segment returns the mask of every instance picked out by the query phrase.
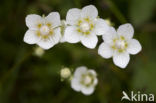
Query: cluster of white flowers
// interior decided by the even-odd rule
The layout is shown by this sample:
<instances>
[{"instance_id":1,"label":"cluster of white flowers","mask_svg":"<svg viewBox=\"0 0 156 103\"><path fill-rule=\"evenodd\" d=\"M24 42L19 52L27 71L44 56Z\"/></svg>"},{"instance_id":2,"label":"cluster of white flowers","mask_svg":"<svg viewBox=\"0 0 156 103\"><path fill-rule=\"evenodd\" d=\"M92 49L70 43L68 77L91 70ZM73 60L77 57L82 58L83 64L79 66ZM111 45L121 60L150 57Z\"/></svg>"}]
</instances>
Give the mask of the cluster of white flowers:
<instances>
[{"instance_id":1,"label":"cluster of white flowers","mask_svg":"<svg viewBox=\"0 0 156 103\"><path fill-rule=\"evenodd\" d=\"M98 41L97 35L101 35L105 34L109 31L109 27L107 23L104 19L98 18L98 12L95 6L91 5L90 5L80 9L75 8L71 9L67 12L66 21L63 20L61 24L60 16L58 12L54 12L50 13L47 17L42 17L38 15L34 14L31 14L26 17L26 24L29 29L25 34L24 39L25 42L29 44L36 44L40 46L41 48L45 49L49 49L59 42L64 42L75 43L80 42L85 46L92 49L95 48ZM61 28L59 27L65 28L64 32L61 37Z\"/></svg>"},{"instance_id":2,"label":"cluster of white flowers","mask_svg":"<svg viewBox=\"0 0 156 103\"><path fill-rule=\"evenodd\" d=\"M126 68L129 62L130 58L129 54L133 54L132 55L136 54L140 52L142 48L138 40L132 38L134 34L134 30L131 24L127 23L120 26L119 27L116 32L115 27L109 26L108 21L98 17L98 11L95 6L91 5L88 6L86 6L81 9L75 8L71 9L67 12L66 19L67 20L60 20L60 16L58 12L52 12L47 16L41 16L34 14L28 15L26 18L26 24L29 29L28 30L25 34L24 38L24 42L28 43L29 44L36 44L42 48L45 49L49 49L55 45L60 42L64 42L75 43L81 42L84 46L88 48L93 49L95 48L98 42L98 40L97 36L101 35L104 41L99 47L98 52L98 54L102 56L104 58L109 58L113 57L113 60L114 64L121 68ZM86 67L81 67L77 68L71 81L72 88L77 91L81 91L83 93L87 95L91 94L93 92L98 80L96 78L96 72L93 70L89 70L88 71ZM61 76L64 78L68 77L70 72L66 69L61 71Z\"/></svg>"}]
</instances>

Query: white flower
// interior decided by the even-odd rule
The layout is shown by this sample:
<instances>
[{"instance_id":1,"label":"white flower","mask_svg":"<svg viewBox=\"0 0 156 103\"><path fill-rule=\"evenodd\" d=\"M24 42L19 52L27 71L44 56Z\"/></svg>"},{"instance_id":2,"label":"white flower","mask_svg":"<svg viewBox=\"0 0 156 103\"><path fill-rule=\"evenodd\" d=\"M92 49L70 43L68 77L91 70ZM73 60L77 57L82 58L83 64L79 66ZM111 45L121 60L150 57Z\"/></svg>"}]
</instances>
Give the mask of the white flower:
<instances>
[{"instance_id":1,"label":"white flower","mask_svg":"<svg viewBox=\"0 0 156 103\"><path fill-rule=\"evenodd\" d=\"M142 48L138 40L132 38L134 33L134 30L131 24L124 24L118 27L117 32L112 26L110 29L108 34L104 35L103 36L104 43L103 43L99 46L98 53L99 54L104 58L109 58L113 57L113 61L115 65L119 66L120 68L124 68L128 65L130 58L129 54L133 54L132 55L136 54L140 52Z\"/></svg>"},{"instance_id":2,"label":"white flower","mask_svg":"<svg viewBox=\"0 0 156 103\"><path fill-rule=\"evenodd\" d=\"M97 75L95 71L91 69L89 71L86 67L82 66L80 67L78 67L74 73L74 75L71 81L71 87L76 91L81 91L83 94L88 95L92 94L94 91L94 89L98 82L96 75L97 77Z\"/></svg>"},{"instance_id":3,"label":"white flower","mask_svg":"<svg viewBox=\"0 0 156 103\"><path fill-rule=\"evenodd\" d=\"M97 18L98 16L98 12L95 6L91 5L85 7L81 9L79 9L75 8L71 9L67 12L66 21L69 26L66 28L64 36L65 40L70 43L76 43L81 41L81 43L85 46L89 48L95 48L98 41L98 39L96 35L102 35L106 33L109 27L105 21L103 19Z\"/></svg>"},{"instance_id":4,"label":"white flower","mask_svg":"<svg viewBox=\"0 0 156 103\"><path fill-rule=\"evenodd\" d=\"M40 47L44 49L48 49L52 47L59 42L59 41L61 37L60 27L59 27L61 24L60 20L60 16L58 12L54 12L50 13L47 17L42 17L38 15L34 14L28 15L26 18L26 24L29 29L28 30L25 34L24 38L24 42L28 43L29 44L36 44L40 46Z\"/></svg>"}]
</instances>

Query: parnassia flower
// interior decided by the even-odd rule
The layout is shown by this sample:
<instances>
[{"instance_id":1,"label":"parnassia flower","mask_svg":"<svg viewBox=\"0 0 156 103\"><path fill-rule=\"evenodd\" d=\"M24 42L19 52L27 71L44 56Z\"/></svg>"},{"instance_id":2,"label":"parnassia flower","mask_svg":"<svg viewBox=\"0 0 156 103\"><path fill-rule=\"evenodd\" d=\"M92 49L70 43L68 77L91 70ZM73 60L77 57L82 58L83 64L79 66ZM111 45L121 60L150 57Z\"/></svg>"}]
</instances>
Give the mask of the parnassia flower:
<instances>
[{"instance_id":1,"label":"parnassia flower","mask_svg":"<svg viewBox=\"0 0 156 103\"><path fill-rule=\"evenodd\" d=\"M74 8L69 10L67 13L66 20L66 22L69 26L66 28L64 36L65 41L69 42L70 43L75 43L80 42L85 46L88 48L95 48L98 41L97 35L101 35L106 33L107 32L109 27L105 21L104 19L98 18L98 12L95 6L91 5L90 5L80 9Z\"/></svg>"},{"instance_id":2,"label":"parnassia flower","mask_svg":"<svg viewBox=\"0 0 156 103\"><path fill-rule=\"evenodd\" d=\"M44 49L48 49L52 47L59 42L59 41L61 37L60 27L59 27L61 24L60 20L60 16L58 12L52 12L46 17L42 17L38 15L34 14L28 15L26 18L26 24L29 29L28 30L25 34L24 38L24 42L28 43L29 44L36 44L40 46L40 47Z\"/></svg>"},{"instance_id":3,"label":"parnassia flower","mask_svg":"<svg viewBox=\"0 0 156 103\"><path fill-rule=\"evenodd\" d=\"M98 82L97 77L97 75L95 71L91 69L87 69L86 67L82 66L80 67L78 67L74 73L74 75L71 81L71 87L76 91L81 91L83 94L88 95L92 94L94 92L95 86L96 86Z\"/></svg>"},{"instance_id":4,"label":"parnassia flower","mask_svg":"<svg viewBox=\"0 0 156 103\"><path fill-rule=\"evenodd\" d=\"M103 43L99 46L98 53L99 54L104 58L109 58L113 57L113 61L115 65L119 66L120 68L124 68L128 65L130 58L129 54L133 54L132 55L136 54L140 52L142 48L138 40L132 38L134 34L134 30L131 24L124 24L118 27L117 32L112 26L110 29L108 33L104 35L103 36L104 43Z\"/></svg>"}]
</instances>

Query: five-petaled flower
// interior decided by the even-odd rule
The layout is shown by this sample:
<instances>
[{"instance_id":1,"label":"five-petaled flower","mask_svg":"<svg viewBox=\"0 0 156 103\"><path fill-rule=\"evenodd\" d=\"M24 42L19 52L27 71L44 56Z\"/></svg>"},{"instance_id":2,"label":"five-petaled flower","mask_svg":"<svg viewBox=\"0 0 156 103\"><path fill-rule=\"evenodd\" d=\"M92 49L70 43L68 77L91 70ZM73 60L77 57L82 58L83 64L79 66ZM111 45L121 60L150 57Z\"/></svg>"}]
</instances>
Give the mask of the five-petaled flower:
<instances>
[{"instance_id":1,"label":"five-petaled flower","mask_svg":"<svg viewBox=\"0 0 156 103\"><path fill-rule=\"evenodd\" d=\"M76 91L81 91L83 94L88 95L92 94L94 91L94 89L98 82L97 75L95 71L91 69L87 69L86 67L82 66L80 67L78 67L74 73L74 75L71 81L71 87Z\"/></svg>"},{"instance_id":2,"label":"five-petaled flower","mask_svg":"<svg viewBox=\"0 0 156 103\"><path fill-rule=\"evenodd\" d=\"M82 8L82 10L75 8L71 9L67 12L66 21L66 22L69 26L68 25L65 31L64 37L65 41L69 42L70 43L76 43L81 41L82 44L87 47L92 49L95 48L98 41L98 39L96 35L102 35L106 33L109 29L109 27L105 21L104 19L98 18L98 12L95 6L91 5Z\"/></svg>"},{"instance_id":3,"label":"five-petaled flower","mask_svg":"<svg viewBox=\"0 0 156 103\"><path fill-rule=\"evenodd\" d=\"M26 24L29 29L25 34L24 39L25 42L29 44L36 44L40 46L40 47L44 49L48 49L52 47L59 42L59 41L61 37L60 27L61 23L60 20L60 16L58 12L52 12L46 17L42 17L38 15L34 14L28 15L26 18Z\"/></svg>"},{"instance_id":4,"label":"five-petaled flower","mask_svg":"<svg viewBox=\"0 0 156 103\"><path fill-rule=\"evenodd\" d=\"M108 33L104 35L103 36L104 43L102 43L99 47L98 52L101 56L105 58L109 58L113 57L113 61L115 64L116 65L120 67L121 68L125 68L129 62L130 58L129 54L133 54L132 55L136 54L141 51L142 48L138 40L132 38L134 33L134 29L133 29L132 25L127 23L128 24L124 24L118 27L117 32L112 26L110 29Z\"/></svg>"}]
</instances>

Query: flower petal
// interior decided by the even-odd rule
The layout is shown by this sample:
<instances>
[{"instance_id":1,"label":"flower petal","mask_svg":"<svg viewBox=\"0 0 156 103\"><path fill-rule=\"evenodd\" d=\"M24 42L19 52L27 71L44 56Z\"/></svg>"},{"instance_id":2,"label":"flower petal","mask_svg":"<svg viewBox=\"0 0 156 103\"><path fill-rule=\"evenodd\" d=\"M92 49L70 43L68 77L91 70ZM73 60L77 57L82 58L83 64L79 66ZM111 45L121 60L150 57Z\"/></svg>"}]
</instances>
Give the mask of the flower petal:
<instances>
[{"instance_id":1,"label":"flower petal","mask_svg":"<svg viewBox=\"0 0 156 103\"><path fill-rule=\"evenodd\" d=\"M28 30L25 34L24 38L24 42L28 43L29 44L33 44L37 43L40 39L36 34L36 31L32 30Z\"/></svg>"},{"instance_id":2,"label":"flower petal","mask_svg":"<svg viewBox=\"0 0 156 103\"><path fill-rule=\"evenodd\" d=\"M92 49L96 47L98 40L97 36L92 34L88 34L90 35L85 35L81 37L81 40L82 44L88 48Z\"/></svg>"},{"instance_id":3,"label":"flower petal","mask_svg":"<svg viewBox=\"0 0 156 103\"><path fill-rule=\"evenodd\" d=\"M54 28L54 34L50 37L51 41L55 44L57 44L61 38L61 29L60 28L56 28L55 30Z\"/></svg>"},{"instance_id":4,"label":"flower petal","mask_svg":"<svg viewBox=\"0 0 156 103\"><path fill-rule=\"evenodd\" d=\"M88 17L92 19L94 19L98 16L98 12L96 7L93 5L90 5L86 6L82 8L81 17L84 18Z\"/></svg>"},{"instance_id":5,"label":"flower petal","mask_svg":"<svg viewBox=\"0 0 156 103\"><path fill-rule=\"evenodd\" d=\"M38 29L37 28L37 26L38 24L43 22L43 20L41 16L35 14L31 14L27 16L26 19L26 24L28 28L29 26L29 29L34 30Z\"/></svg>"},{"instance_id":6,"label":"flower petal","mask_svg":"<svg viewBox=\"0 0 156 103\"><path fill-rule=\"evenodd\" d=\"M45 18L46 22L51 23L53 28L57 27L61 25L60 16L58 12L52 12L46 17Z\"/></svg>"},{"instance_id":7,"label":"flower petal","mask_svg":"<svg viewBox=\"0 0 156 103\"><path fill-rule=\"evenodd\" d=\"M115 53L114 57L113 55L113 60L114 64L121 68L126 68L127 64L128 65L130 58L129 54L125 52L126 53Z\"/></svg>"},{"instance_id":8,"label":"flower petal","mask_svg":"<svg viewBox=\"0 0 156 103\"><path fill-rule=\"evenodd\" d=\"M62 35L60 41L60 43L62 43L66 42L64 36L65 35Z\"/></svg>"},{"instance_id":9,"label":"flower petal","mask_svg":"<svg viewBox=\"0 0 156 103\"><path fill-rule=\"evenodd\" d=\"M129 41L129 44L127 50L130 54L136 54L140 52L142 48L141 45L138 40L134 39L133 39Z\"/></svg>"},{"instance_id":10,"label":"flower petal","mask_svg":"<svg viewBox=\"0 0 156 103\"><path fill-rule=\"evenodd\" d=\"M98 53L98 54L102 56L104 58L109 58L113 56L113 51L109 45L105 43L103 43L99 46Z\"/></svg>"},{"instance_id":11,"label":"flower petal","mask_svg":"<svg viewBox=\"0 0 156 103\"><path fill-rule=\"evenodd\" d=\"M124 24L120 26L119 27L117 30L117 34L120 35L124 36L125 38L130 39L133 37L134 31L133 26L131 24L127 23L128 24Z\"/></svg>"},{"instance_id":12,"label":"flower petal","mask_svg":"<svg viewBox=\"0 0 156 103\"><path fill-rule=\"evenodd\" d=\"M97 85L98 81L98 79L96 78L94 78L94 84L93 82L94 86Z\"/></svg>"},{"instance_id":13,"label":"flower petal","mask_svg":"<svg viewBox=\"0 0 156 103\"><path fill-rule=\"evenodd\" d=\"M114 27L110 27L107 33L102 36L103 39L105 43L109 43L108 44L113 42L113 39L117 37L117 35L116 31Z\"/></svg>"},{"instance_id":14,"label":"flower petal","mask_svg":"<svg viewBox=\"0 0 156 103\"><path fill-rule=\"evenodd\" d=\"M96 74L95 70L91 69L87 71L96 77L97 76L97 72Z\"/></svg>"},{"instance_id":15,"label":"flower petal","mask_svg":"<svg viewBox=\"0 0 156 103\"><path fill-rule=\"evenodd\" d=\"M81 91L82 91L83 94L87 95L91 95L94 91L94 87L83 87Z\"/></svg>"},{"instance_id":16,"label":"flower petal","mask_svg":"<svg viewBox=\"0 0 156 103\"><path fill-rule=\"evenodd\" d=\"M109 29L109 27L107 23L106 24L105 20L101 19L97 19L96 22L95 27L95 31L96 35L101 35L106 34Z\"/></svg>"},{"instance_id":17,"label":"flower petal","mask_svg":"<svg viewBox=\"0 0 156 103\"><path fill-rule=\"evenodd\" d=\"M76 43L80 41L80 37L78 36L80 36L76 30L76 27L74 26L70 26L65 29L64 40L70 43Z\"/></svg>"},{"instance_id":18,"label":"flower petal","mask_svg":"<svg viewBox=\"0 0 156 103\"><path fill-rule=\"evenodd\" d=\"M55 43L49 39L43 40L44 39L40 40L37 44L42 48L45 49L49 49L55 45Z\"/></svg>"},{"instance_id":19,"label":"flower petal","mask_svg":"<svg viewBox=\"0 0 156 103\"><path fill-rule=\"evenodd\" d=\"M92 74L94 76L94 80L93 84L94 86L97 85L98 81L97 76L96 78L97 74L95 71L96 70L91 69L87 71Z\"/></svg>"},{"instance_id":20,"label":"flower petal","mask_svg":"<svg viewBox=\"0 0 156 103\"><path fill-rule=\"evenodd\" d=\"M73 25L77 23L78 21L78 19L80 19L81 10L76 8L72 8L74 9L70 9L67 13L66 20L67 24Z\"/></svg>"},{"instance_id":21,"label":"flower petal","mask_svg":"<svg viewBox=\"0 0 156 103\"><path fill-rule=\"evenodd\" d=\"M80 79L82 74L86 73L87 72L87 68L84 66L83 66L76 68L76 69L74 73L74 77L77 78L79 78Z\"/></svg>"},{"instance_id":22,"label":"flower petal","mask_svg":"<svg viewBox=\"0 0 156 103\"><path fill-rule=\"evenodd\" d=\"M71 85L72 89L74 89L76 91L80 91L81 87L78 80L76 79L78 78L73 78L71 81Z\"/></svg>"}]
</instances>

